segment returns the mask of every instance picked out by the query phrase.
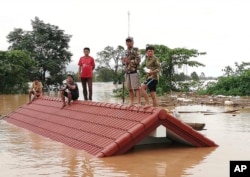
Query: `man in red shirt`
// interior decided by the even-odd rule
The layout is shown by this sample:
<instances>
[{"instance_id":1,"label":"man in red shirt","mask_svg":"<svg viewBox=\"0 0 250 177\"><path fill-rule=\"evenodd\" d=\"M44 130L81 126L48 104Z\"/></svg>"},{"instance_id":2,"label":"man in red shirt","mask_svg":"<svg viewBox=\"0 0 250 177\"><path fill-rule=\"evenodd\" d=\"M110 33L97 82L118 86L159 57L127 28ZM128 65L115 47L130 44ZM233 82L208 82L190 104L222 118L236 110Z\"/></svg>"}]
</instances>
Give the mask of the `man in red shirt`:
<instances>
[{"instance_id":1,"label":"man in red shirt","mask_svg":"<svg viewBox=\"0 0 250 177\"><path fill-rule=\"evenodd\" d=\"M79 68L78 72L78 76L82 83L83 91L84 100L92 100L92 83L93 71L95 68L95 63L94 59L90 56L89 57L90 49L91 48L85 47L83 50L84 54L85 55L81 57L78 63ZM88 86L88 92L87 89L87 84ZM89 95L88 93L89 90Z\"/></svg>"}]
</instances>

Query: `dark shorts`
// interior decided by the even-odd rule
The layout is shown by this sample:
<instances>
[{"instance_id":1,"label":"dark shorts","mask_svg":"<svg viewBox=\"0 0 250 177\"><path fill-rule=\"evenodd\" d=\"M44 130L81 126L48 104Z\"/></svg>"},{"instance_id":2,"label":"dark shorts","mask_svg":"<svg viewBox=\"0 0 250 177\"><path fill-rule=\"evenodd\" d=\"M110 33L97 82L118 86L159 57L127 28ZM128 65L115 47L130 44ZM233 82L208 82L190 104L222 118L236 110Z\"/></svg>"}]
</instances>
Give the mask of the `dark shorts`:
<instances>
[{"instance_id":1,"label":"dark shorts","mask_svg":"<svg viewBox=\"0 0 250 177\"><path fill-rule=\"evenodd\" d=\"M71 91L72 98L70 99L75 100L79 99L78 98L78 95L77 95L72 92ZM67 97L68 97L68 93L70 92L65 92L64 90L64 96Z\"/></svg>"},{"instance_id":2,"label":"dark shorts","mask_svg":"<svg viewBox=\"0 0 250 177\"><path fill-rule=\"evenodd\" d=\"M149 79L145 81L144 84L147 85L148 90L151 92L156 92L156 87L158 83L158 81L154 79Z\"/></svg>"}]
</instances>

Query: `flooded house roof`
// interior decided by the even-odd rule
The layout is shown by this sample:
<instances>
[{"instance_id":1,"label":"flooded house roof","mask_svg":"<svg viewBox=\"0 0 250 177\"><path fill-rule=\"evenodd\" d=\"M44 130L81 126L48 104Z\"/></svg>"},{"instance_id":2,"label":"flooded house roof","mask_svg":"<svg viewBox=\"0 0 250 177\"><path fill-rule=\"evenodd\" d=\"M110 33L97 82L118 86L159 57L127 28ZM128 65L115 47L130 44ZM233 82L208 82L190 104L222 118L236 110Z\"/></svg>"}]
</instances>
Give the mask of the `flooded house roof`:
<instances>
[{"instance_id":1,"label":"flooded house roof","mask_svg":"<svg viewBox=\"0 0 250 177\"><path fill-rule=\"evenodd\" d=\"M44 136L72 147L83 150L96 157L104 157L122 154L126 152L131 148L141 141L159 126L161 125L166 127L166 137L173 140L197 147L206 147L217 146L214 142L195 130L191 127L178 119L169 114L164 109L158 108L130 107L126 105L89 101L76 101L70 106L60 109L62 104L60 98L54 97L42 97L29 104L23 105L6 116L4 120L15 125L29 130L40 135Z\"/></svg>"}]
</instances>

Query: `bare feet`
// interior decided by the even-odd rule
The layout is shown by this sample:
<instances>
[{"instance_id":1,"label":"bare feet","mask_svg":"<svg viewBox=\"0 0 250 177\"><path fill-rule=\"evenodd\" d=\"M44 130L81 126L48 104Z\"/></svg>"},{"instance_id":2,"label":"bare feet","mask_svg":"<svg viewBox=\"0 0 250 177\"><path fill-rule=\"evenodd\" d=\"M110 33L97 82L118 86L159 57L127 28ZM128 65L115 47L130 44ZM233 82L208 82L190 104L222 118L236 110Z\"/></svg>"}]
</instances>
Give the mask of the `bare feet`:
<instances>
[{"instance_id":1,"label":"bare feet","mask_svg":"<svg viewBox=\"0 0 250 177\"><path fill-rule=\"evenodd\" d=\"M129 104L128 106L129 108L135 106L133 104Z\"/></svg>"},{"instance_id":2,"label":"bare feet","mask_svg":"<svg viewBox=\"0 0 250 177\"><path fill-rule=\"evenodd\" d=\"M142 105L138 103L137 103L133 106L140 107Z\"/></svg>"},{"instance_id":3,"label":"bare feet","mask_svg":"<svg viewBox=\"0 0 250 177\"><path fill-rule=\"evenodd\" d=\"M67 105L64 103L61 108L62 109Z\"/></svg>"},{"instance_id":4,"label":"bare feet","mask_svg":"<svg viewBox=\"0 0 250 177\"><path fill-rule=\"evenodd\" d=\"M70 106L73 102L73 100L68 100L68 105Z\"/></svg>"},{"instance_id":5,"label":"bare feet","mask_svg":"<svg viewBox=\"0 0 250 177\"><path fill-rule=\"evenodd\" d=\"M144 107L144 109L146 109L152 106L149 104L145 104Z\"/></svg>"}]
</instances>

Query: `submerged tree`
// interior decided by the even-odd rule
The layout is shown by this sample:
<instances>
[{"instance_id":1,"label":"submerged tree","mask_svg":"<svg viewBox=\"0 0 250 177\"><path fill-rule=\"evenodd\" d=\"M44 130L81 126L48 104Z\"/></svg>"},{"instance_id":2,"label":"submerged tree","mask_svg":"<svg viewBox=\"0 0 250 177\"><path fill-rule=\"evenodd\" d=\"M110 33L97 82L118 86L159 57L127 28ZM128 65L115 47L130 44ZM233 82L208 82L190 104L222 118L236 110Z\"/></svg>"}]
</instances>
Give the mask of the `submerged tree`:
<instances>
[{"instance_id":1,"label":"submerged tree","mask_svg":"<svg viewBox=\"0 0 250 177\"><path fill-rule=\"evenodd\" d=\"M8 41L11 45L9 47L10 50L21 50L25 51L29 53L32 59L34 59L37 63L37 72L30 76L34 78L34 75L38 75L44 84L46 79L45 77L47 73L53 81L60 83L61 79L60 75L65 74L66 70L66 66L71 60L72 53L68 51L71 35L65 34L63 30L59 29L59 27L50 24L46 24L37 17L34 18L36 19L31 21L33 31L25 31L21 29L14 29L14 31L10 32L7 37ZM56 81L55 78L60 78L60 82L59 80Z\"/></svg>"}]
</instances>

